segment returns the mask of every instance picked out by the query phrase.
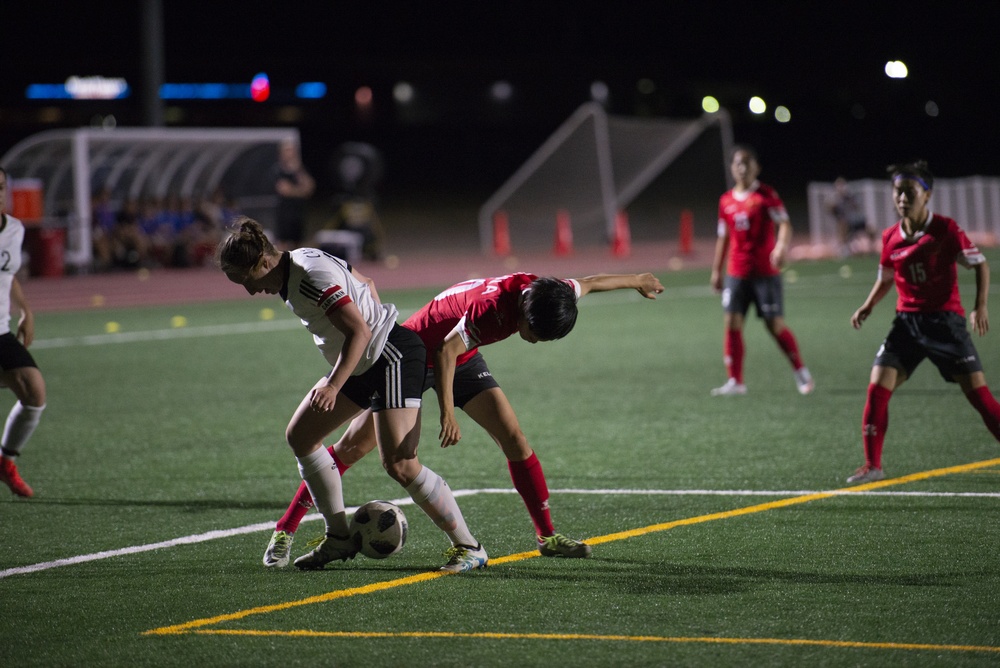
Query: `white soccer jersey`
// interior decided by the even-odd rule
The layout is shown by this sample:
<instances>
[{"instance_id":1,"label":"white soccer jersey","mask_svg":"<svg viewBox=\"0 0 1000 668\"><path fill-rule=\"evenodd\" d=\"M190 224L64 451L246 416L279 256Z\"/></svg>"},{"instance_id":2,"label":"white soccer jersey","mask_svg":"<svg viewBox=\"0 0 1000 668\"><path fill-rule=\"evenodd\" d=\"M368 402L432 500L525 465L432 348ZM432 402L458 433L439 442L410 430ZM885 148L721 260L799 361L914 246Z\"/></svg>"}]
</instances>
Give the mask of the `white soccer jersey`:
<instances>
[{"instance_id":1,"label":"white soccer jersey","mask_svg":"<svg viewBox=\"0 0 1000 668\"><path fill-rule=\"evenodd\" d=\"M10 333L11 305L10 295L13 280L22 263L22 248L24 236L24 227L20 220L6 214L0 214L0 334Z\"/></svg>"},{"instance_id":2,"label":"white soccer jersey","mask_svg":"<svg viewBox=\"0 0 1000 668\"><path fill-rule=\"evenodd\" d=\"M357 306L372 332L372 337L364 355L351 375L359 375L369 369L381 355L387 338L399 313L393 304L381 304L376 301L367 285L353 277L345 261L321 250L309 248L290 251L289 269L281 295L289 309L298 316L313 335L315 343L331 366L335 365L341 353L345 340L344 336L330 321L328 314L351 302Z\"/></svg>"}]
</instances>

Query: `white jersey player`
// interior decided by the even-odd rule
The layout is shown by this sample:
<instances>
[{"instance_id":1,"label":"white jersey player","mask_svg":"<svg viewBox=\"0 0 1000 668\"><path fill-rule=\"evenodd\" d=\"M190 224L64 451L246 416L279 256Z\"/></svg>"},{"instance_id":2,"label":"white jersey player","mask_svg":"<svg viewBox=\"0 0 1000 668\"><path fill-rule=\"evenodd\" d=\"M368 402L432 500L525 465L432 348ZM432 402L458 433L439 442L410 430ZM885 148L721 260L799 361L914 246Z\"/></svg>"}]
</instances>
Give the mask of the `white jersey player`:
<instances>
[{"instance_id":1,"label":"white jersey player","mask_svg":"<svg viewBox=\"0 0 1000 668\"><path fill-rule=\"evenodd\" d=\"M319 547L294 561L300 569L321 569L331 561L352 559L359 550L350 537L338 466L322 442L329 434L368 408L374 413L376 437L384 468L410 495L414 501L452 541L444 571L463 572L486 567L488 560L486 551L472 535L446 482L417 459L421 397L426 369L426 348L418 335L396 323L396 307L381 303L372 282L339 258L319 250L308 248L279 253L267 238L259 223L244 216L233 223L239 228L220 245L219 264L230 280L243 286L251 294L278 294L308 329L332 369L305 395L286 428L286 439L297 459L300 473L326 523L326 535Z\"/></svg>"},{"instance_id":2,"label":"white jersey player","mask_svg":"<svg viewBox=\"0 0 1000 668\"><path fill-rule=\"evenodd\" d=\"M34 317L16 275L21 266L21 250L24 237L24 228L20 220L4 213L7 201L8 179L5 171L0 167L0 383L13 391L17 399L6 420L0 445L0 482L6 484L17 496L32 497L33 491L21 477L15 461L37 427L46 403L46 391L43 377L27 348L34 339ZM12 307L20 312L15 333L10 328Z\"/></svg>"}]
</instances>

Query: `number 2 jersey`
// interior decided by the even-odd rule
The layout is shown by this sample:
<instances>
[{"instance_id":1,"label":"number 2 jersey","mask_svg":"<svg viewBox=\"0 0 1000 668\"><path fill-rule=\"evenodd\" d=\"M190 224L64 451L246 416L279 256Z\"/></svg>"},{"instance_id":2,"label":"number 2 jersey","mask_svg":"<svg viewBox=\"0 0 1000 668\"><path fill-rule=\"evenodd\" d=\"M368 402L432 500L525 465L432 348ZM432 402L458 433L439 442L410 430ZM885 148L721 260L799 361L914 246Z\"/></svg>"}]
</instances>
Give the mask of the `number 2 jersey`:
<instances>
[{"instance_id":1,"label":"number 2 jersey","mask_svg":"<svg viewBox=\"0 0 1000 668\"><path fill-rule=\"evenodd\" d=\"M387 338L398 316L397 308L391 304L380 304L373 296L367 284L354 277L348 264L342 259L317 249L303 248L289 252L288 272L280 295L288 307L302 322L313 335L314 341L332 368L337 362L345 341L344 335L331 322L329 315L349 303L355 303L373 334L368 346L352 375L360 375L371 367L382 353Z\"/></svg>"},{"instance_id":2,"label":"number 2 jersey","mask_svg":"<svg viewBox=\"0 0 1000 668\"><path fill-rule=\"evenodd\" d=\"M457 358L457 365L461 365L476 354L478 347L505 339L518 331L521 295L538 276L527 273L516 273L496 278L475 279L456 284L441 293L404 322L403 326L417 333L424 342L428 352L428 365L433 366L434 353L452 331L457 331L468 349ZM578 299L581 293L579 282L568 278L567 283L573 286Z\"/></svg>"},{"instance_id":3,"label":"number 2 jersey","mask_svg":"<svg viewBox=\"0 0 1000 668\"><path fill-rule=\"evenodd\" d=\"M0 212L0 334L10 333L11 305L10 295L13 281L22 264L22 246L25 232L24 227L20 220L9 215Z\"/></svg>"},{"instance_id":4,"label":"number 2 jersey","mask_svg":"<svg viewBox=\"0 0 1000 668\"><path fill-rule=\"evenodd\" d=\"M920 312L951 311L964 316L958 287L956 262L968 267L983 263L986 259L954 220L943 216L932 214L928 223L912 237L906 236L901 220L885 230L882 235L883 247L880 260L879 277L893 277L898 295L896 310L900 312Z\"/></svg>"}]
</instances>

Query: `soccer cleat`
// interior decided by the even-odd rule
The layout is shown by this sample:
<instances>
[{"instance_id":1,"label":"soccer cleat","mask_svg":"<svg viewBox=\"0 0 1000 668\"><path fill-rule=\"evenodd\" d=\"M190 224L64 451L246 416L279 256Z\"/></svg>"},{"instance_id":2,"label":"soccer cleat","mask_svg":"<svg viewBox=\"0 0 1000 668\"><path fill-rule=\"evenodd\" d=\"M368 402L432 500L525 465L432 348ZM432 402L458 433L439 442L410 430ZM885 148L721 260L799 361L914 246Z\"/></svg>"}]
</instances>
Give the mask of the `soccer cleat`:
<instances>
[{"instance_id":1,"label":"soccer cleat","mask_svg":"<svg viewBox=\"0 0 1000 668\"><path fill-rule=\"evenodd\" d=\"M885 474L881 468L872 467L866 464L858 468L853 475L847 478L846 483L860 483L877 481L885 479Z\"/></svg>"},{"instance_id":2,"label":"soccer cleat","mask_svg":"<svg viewBox=\"0 0 1000 668\"><path fill-rule=\"evenodd\" d=\"M808 369L806 367L802 367L794 371L794 375L797 388L800 394L807 395L811 393L815 388L815 384Z\"/></svg>"},{"instance_id":3,"label":"soccer cleat","mask_svg":"<svg viewBox=\"0 0 1000 668\"><path fill-rule=\"evenodd\" d=\"M456 545L450 548L444 553L449 559L447 563L438 570L454 573L459 573L466 572L478 569L485 569L488 564L488 556L484 548L480 544L475 547L464 545Z\"/></svg>"},{"instance_id":4,"label":"soccer cleat","mask_svg":"<svg viewBox=\"0 0 1000 668\"><path fill-rule=\"evenodd\" d=\"M267 548L263 557L263 563L265 567L272 568L283 568L288 566L290 561L290 551L294 538L294 534L283 531L275 530L273 533Z\"/></svg>"},{"instance_id":5,"label":"soccer cleat","mask_svg":"<svg viewBox=\"0 0 1000 668\"><path fill-rule=\"evenodd\" d=\"M348 537L337 537L327 534L321 541L317 548L295 560L294 565L298 568L305 570L316 570L323 569L327 563L335 560L344 561L354 558L358 551L353 541Z\"/></svg>"},{"instance_id":6,"label":"soccer cleat","mask_svg":"<svg viewBox=\"0 0 1000 668\"><path fill-rule=\"evenodd\" d=\"M711 389L711 396L729 396L744 395L747 393L747 389L746 385L739 383L733 378L729 378L725 384L717 388Z\"/></svg>"},{"instance_id":7,"label":"soccer cleat","mask_svg":"<svg viewBox=\"0 0 1000 668\"><path fill-rule=\"evenodd\" d=\"M550 557L583 558L589 557L592 551L591 547L581 541L578 541L557 533L547 537L538 537L538 549L542 556Z\"/></svg>"},{"instance_id":8,"label":"soccer cleat","mask_svg":"<svg viewBox=\"0 0 1000 668\"><path fill-rule=\"evenodd\" d=\"M22 497L29 498L33 496L33 489L21 478L14 460L9 458L0 458L0 481L8 486L14 494Z\"/></svg>"}]
</instances>

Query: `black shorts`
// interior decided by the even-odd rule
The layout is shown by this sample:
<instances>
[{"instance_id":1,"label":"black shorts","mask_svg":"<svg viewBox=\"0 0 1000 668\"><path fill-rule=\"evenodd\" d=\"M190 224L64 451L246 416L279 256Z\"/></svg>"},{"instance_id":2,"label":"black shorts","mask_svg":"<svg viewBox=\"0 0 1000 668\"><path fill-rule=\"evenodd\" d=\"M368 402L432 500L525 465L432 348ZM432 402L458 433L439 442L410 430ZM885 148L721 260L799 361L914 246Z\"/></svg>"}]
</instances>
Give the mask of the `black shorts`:
<instances>
[{"instance_id":1,"label":"black shorts","mask_svg":"<svg viewBox=\"0 0 1000 668\"><path fill-rule=\"evenodd\" d=\"M945 311L926 313L897 312L889 333L876 354L873 366L892 367L905 373L910 378L917 366L926 358L930 359L947 382L954 382L954 375L966 375L983 370L982 363L966 326L966 319L957 313Z\"/></svg>"},{"instance_id":2,"label":"black shorts","mask_svg":"<svg viewBox=\"0 0 1000 668\"><path fill-rule=\"evenodd\" d=\"M472 399L479 394L489 389L499 387L487 366L482 354L477 352L474 356L456 368L453 386L453 394L455 406L461 409ZM435 374L433 368L428 368L425 380L425 389L433 389L435 382Z\"/></svg>"},{"instance_id":3,"label":"black shorts","mask_svg":"<svg viewBox=\"0 0 1000 668\"><path fill-rule=\"evenodd\" d=\"M341 389L341 393L362 408L371 408L375 412L388 409L420 407L426 371L426 350L420 337L407 328L394 324L381 355L374 365L361 375L351 376Z\"/></svg>"},{"instance_id":4,"label":"black shorts","mask_svg":"<svg viewBox=\"0 0 1000 668\"><path fill-rule=\"evenodd\" d=\"M0 336L0 369L7 371L19 368L29 367L33 367L37 368L37 364L29 352L13 333L9 332Z\"/></svg>"},{"instance_id":5,"label":"black shorts","mask_svg":"<svg viewBox=\"0 0 1000 668\"><path fill-rule=\"evenodd\" d=\"M755 307L758 317L769 320L783 315L783 288L780 275L767 277L741 278L726 275L722 295L722 305L725 313L746 315L752 303Z\"/></svg>"}]
</instances>

